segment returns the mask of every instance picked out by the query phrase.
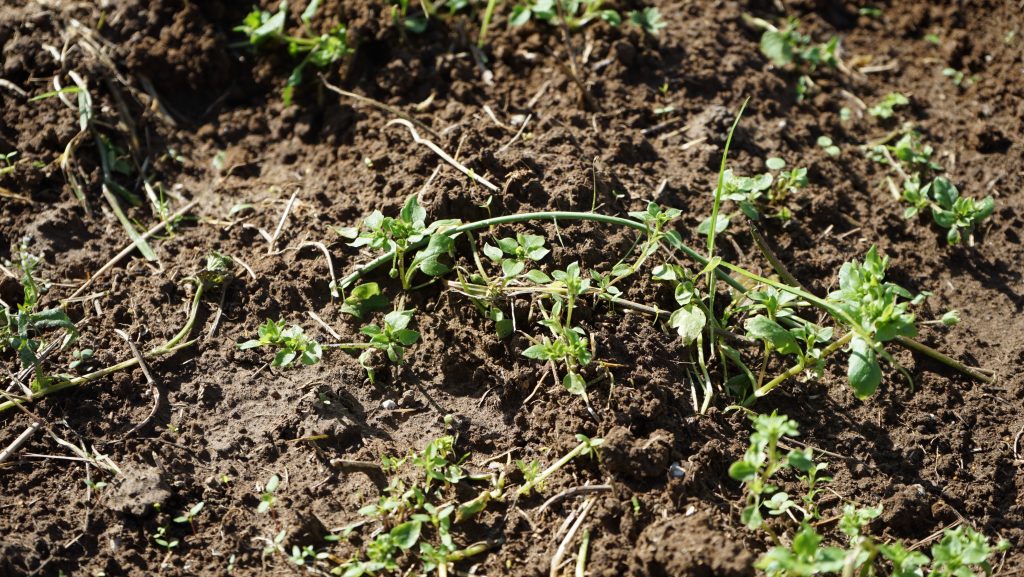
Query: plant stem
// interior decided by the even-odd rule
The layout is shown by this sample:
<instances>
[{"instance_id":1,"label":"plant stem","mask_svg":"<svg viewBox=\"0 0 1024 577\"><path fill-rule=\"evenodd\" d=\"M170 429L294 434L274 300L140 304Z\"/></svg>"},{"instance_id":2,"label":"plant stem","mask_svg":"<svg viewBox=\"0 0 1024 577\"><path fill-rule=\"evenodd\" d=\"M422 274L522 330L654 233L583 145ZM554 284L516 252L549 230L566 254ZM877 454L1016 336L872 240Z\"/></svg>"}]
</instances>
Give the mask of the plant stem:
<instances>
[{"instance_id":1,"label":"plant stem","mask_svg":"<svg viewBox=\"0 0 1024 577\"><path fill-rule=\"evenodd\" d=\"M481 26L478 38L477 47L483 49L490 22L492 18L494 10L498 0L488 0Z\"/></svg>"},{"instance_id":2,"label":"plant stem","mask_svg":"<svg viewBox=\"0 0 1024 577\"><path fill-rule=\"evenodd\" d=\"M551 475L569 462L574 458L584 452L588 446L593 447L599 446L603 443L603 439L599 438L589 439L589 442L582 442L564 456L517 490L517 495L521 496L529 493L536 485L541 484Z\"/></svg>"},{"instance_id":3,"label":"plant stem","mask_svg":"<svg viewBox=\"0 0 1024 577\"><path fill-rule=\"evenodd\" d=\"M798 374L806 368L806 364L805 359L801 361L783 373L773 379L755 391L752 397L748 401L765 395L773 389L789 378ZM855 333L851 331L824 349L823 348L821 357L822 359L846 345L854 337Z\"/></svg>"},{"instance_id":4,"label":"plant stem","mask_svg":"<svg viewBox=\"0 0 1024 577\"><path fill-rule=\"evenodd\" d=\"M46 385L33 392L31 396L23 400L10 400L0 404L0 413L22 403L33 401L59 391L84 384L137 365L139 361L137 356L125 361L75 378ZM165 343L148 351L142 355L146 360L170 354L196 343L199 339L195 339L185 342L181 342L191 331L197 317L199 304L204 290L203 282L197 282L197 288L191 305L188 319L182 329Z\"/></svg>"}]
</instances>

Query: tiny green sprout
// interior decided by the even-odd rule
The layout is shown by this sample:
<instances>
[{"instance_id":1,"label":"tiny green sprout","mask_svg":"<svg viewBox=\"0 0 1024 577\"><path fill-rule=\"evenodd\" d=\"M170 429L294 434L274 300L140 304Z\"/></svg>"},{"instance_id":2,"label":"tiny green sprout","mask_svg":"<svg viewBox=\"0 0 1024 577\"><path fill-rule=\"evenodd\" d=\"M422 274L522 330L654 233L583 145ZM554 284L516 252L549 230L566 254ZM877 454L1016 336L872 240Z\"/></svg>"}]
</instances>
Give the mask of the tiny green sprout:
<instances>
[{"instance_id":1,"label":"tiny green sprout","mask_svg":"<svg viewBox=\"0 0 1024 577\"><path fill-rule=\"evenodd\" d=\"M280 478L277 474L273 474L268 480L260 497L260 501L256 512L262 514L269 512L275 503L276 501L276 493L280 484Z\"/></svg>"},{"instance_id":2,"label":"tiny green sprout","mask_svg":"<svg viewBox=\"0 0 1024 577\"><path fill-rule=\"evenodd\" d=\"M171 550L179 545L179 540L175 538L171 538L167 533L168 527L164 526L160 526L157 530L153 538L156 543L167 550L168 554L170 554Z\"/></svg>"},{"instance_id":3,"label":"tiny green sprout","mask_svg":"<svg viewBox=\"0 0 1024 577\"><path fill-rule=\"evenodd\" d=\"M361 320L363 319L365 315L374 311L383 310L387 309L389 304L387 299L381 294L379 285L375 281L363 284L357 285L351 289L348 296L344 300L340 310L344 313L350 314Z\"/></svg>"},{"instance_id":4,"label":"tiny green sprout","mask_svg":"<svg viewBox=\"0 0 1024 577\"><path fill-rule=\"evenodd\" d=\"M84 482L90 489L97 492L108 486L108 483L101 481L95 482L90 479L85 479Z\"/></svg>"},{"instance_id":5,"label":"tiny green sprout","mask_svg":"<svg viewBox=\"0 0 1024 577\"><path fill-rule=\"evenodd\" d=\"M502 273L507 280L519 276L525 271L528 261L536 262L542 260L550 251L545 246L545 240L543 236L519 233L515 238L502 238L495 241L497 246L484 244L482 251L485 255L501 267Z\"/></svg>"},{"instance_id":6,"label":"tiny green sprout","mask_svg":"<svg viewBox=\"0 0 1024 577\"><path fill-rule=\"evenodd\" d=\"M825 151L825 153L832 157L836 157L840 155L841 151L839 147L835 145L832 138L826 135L820 135L816 141L817 145Z\"/></svg>"},{"instance_id":7,"label":"tiny green sprout","mask_svg":"<svg viewBox=\"0 0 1024 577\"><path fill-rule=\"evenodd\" d=\"M893 117L895 108L908 105L910 101L906 96L898 92L888 93L878 104L868 109L868 113L872 116L883 119L888 119Z\"/></svg>"},{"instance_id":8,"label":"tiny green sprout","mask_svg":"<svg viewBox=\"0 0 1024 577\"><path fill-rule=\"evenodd\" d=\"M15 150L5 154L0 154L0 163L3 163L0 167L0 176L13 171L15 167L15 162L13 159L18 155L18 151Z\"/></svg>"},{"instance_id":9,"label":"tiny green sprout","mask_svg":"<svg viewBox=\"0 0 1024 577\"><path fill-rule=\"evenodd\" d=\"M880 18L882 15L882 10L879 8L871 6L864 6L858 9L858 14L864 16L872 18Z\"/></svg>"},{"instance_id":10,"label":"tiny green sprout","mask_svg":"<svg viewBox=\"0 0 1024 577\"><path fill-rule=\"evenodd\" d=\"M286 328L285 321L281 320L276 322L268 319L258 330L258 339L250 340L239 344L237 348L244 350L266 346L279 349L271 363L272 367L286 367L297 359L304 365L313 365L318 363L322 356L322 347L318 342L305 335L303 329L297 325L292 325Z\"/></svg>"},{"instance_id":11,"label":"tiny green sprout","mask_svg":"<svg viewBox=\"0 0 1024 577\"><path fill-rule=\"evenodd\" d=\"M385 315L381 325L371 324L360 328L361 333L370 337L369 346L384 351L391 362L398 364L404 363L405 348L419 341L420 333L407 327L415 316L415 309L408 310L395 310Z\"/></svg>"},{"instance_id":12,"label":"tiny green sprout","mask_svg":"<svg viewBox=\"0 0 1024 577\"><path fill-rule=\"evenodd\" d=\"M205 502L201 501L191 507L186 512L179 516L174 518L174 523L188 523L192 529L193 533L195 532L194 518L202 511Z\"/></svg>"},{"instance_id":13,"label":"tiny green sprout","mask_svg":"<svg viewBox=\"0 0 1024 577\"><path fill-rule=\"evenodd\" d=\"M74 370L84 369L92 360L94 356L94 349L86 348L76 350L72 354L73 359L69 364L69 369Z\"/></svg>"},{"instance_id":14,"label":"tiny green sprout","mask_svg":"<svg viewBox=\"0 0 1024 577\"><path fill-rule=\"evenodd\" d=\"M953 326L958 325L961 319L958 311L954 310L951 310L942 315L940 319L941 324L948 326Z\"/></svg>"},{"instance_id":15,"label":"tiny green sprout","mask_svg":"<svg viewBox=\"0 0 1024 577\"><path fill-rule=\"evenodd\" d=\"M956 87L972 86L977 80L977 76L966 76L964 72L950 67L942 69L942 74L950 79Z\"/></svg>"},{"instance_id":16,"label":"tiny green sprout","mask_svg":"<svg viewBox=\"0 0 1024 577\"><path fill-rule=\"evenodd\" d=\"M657 7L651 6L642 9L630 11L627 15L630 23L640 28L646 33L654 36L658 35L660 30L668 26L663 19Z\"/></svg>"},{"instance_id":17,"label":"tiny green sprout","mask_svg":"<svg viewBox=\"0 0 1024 577\"><path fill-rule=\"evenodd\" d=\"M938 35L933 33L928 33L923 38L924 41L937 46L941 46L941 40Z\"/></svg>"},{"instance_id":18,"label":"tiny green sprout","mask_svg":"<svg viewBox=\"0 0 1024 577\"><path fill-rule=\"evenodd\" d=\"M839 37L833 37L826 43L812 44L811 37L798 32L799 20L791 17L781 29L763 20L756 18L749 18L749 22L764 30L760 42L760 50L773 64L779 67L791 66L800 73L796 87L798 100L802 101L815 84L809 75L822 66L834 68L838 65L837 51L839 44Z\"/></svg>"},{"instance_id":19,"label":"tiny green sprout","mask_svg":"<svg viewBox=\"0 0 1024 577\"><path fill-rule=\"evenodd\" d=\"M523 26L531 20L541 21L554 25L564 24L571 30L577 29L595 20L601 20L612 26L618 26L621 22L621 16L617 11L603 8L604 0L521 0L513 8L508 21L509 25L513 27Z\"/></svg>"},{"instance_id":20,"label":"tiny green sprout","mask_svg":"<svg viewBox=\"0 0 1024 577\"><path fill-rule=\"evenodd\" d=\"M273 13L257 8L253 9L234 30L247 36L250 44L254 47L273 45L285 46L289 55L294 56L304 55L301 61L293 69L282 92L282 96L285 106L290 105L293 99L294 91L302 82L304 69L310 65L322 69L353 53L347 41L347 30L343 25L337 25L323 35L296 36L285 33L288 2L284 0L279 5L277 11ZM302 14L303 30L308 25L314 14L307 10ZM308 5L315 12L318 2L312 2Z\"/></svg>"}]
</instances>

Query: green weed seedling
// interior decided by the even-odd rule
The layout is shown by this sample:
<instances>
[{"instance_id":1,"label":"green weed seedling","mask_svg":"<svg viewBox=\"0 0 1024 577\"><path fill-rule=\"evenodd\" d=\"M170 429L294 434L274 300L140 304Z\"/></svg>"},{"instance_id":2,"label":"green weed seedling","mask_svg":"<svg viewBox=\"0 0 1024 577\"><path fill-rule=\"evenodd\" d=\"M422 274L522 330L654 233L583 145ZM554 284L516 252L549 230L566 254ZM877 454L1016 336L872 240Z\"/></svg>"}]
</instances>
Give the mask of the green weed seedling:
<instances>
[{"instance_id":1,"label":"green weed seedling","mask_svg":"<svg viewBox=\"0 0 1024 577\"><path fill-rule=\"evenodd\" d=\"M558 25L563 21L569 29L577 29L596 19L602 20L613 26L618 26L621 22L621 16L617 11L609 9L603 9L604 0L526 0L515 5L509 18L509 26L522 26L532 19Z\"/></svg>"},{"instance_id":2,"label":"green weed seedling","mask_svg":"<svg viewBox=\"0 0 1024 577\"><path fill-rule=\"evenodd\" d=\"M263 491L260 495L259 505L257 507L257 513L262 514L269 512L276 502L276 494L280 485L280 478L277 474L273 474L268 480L264 487Z\"/></svg>"},{"instance_id":3,"label":"green weed seedling","mask_svg":"<svg viewBox=\"0 0 1024 577\"><path fill-rule=\"evenodd\" d=\"M542 471L539 470L540 466L537 461L526 462L517 460L517 465L527 481L517 491L517 495L523 496L535 491L539 492L543 491L544 484L549 477L577 457L586 456L599 457L598 448L603 445L603 438L590 438L581 434L577 434L578 445L563 456L557 461Z\"/></svg>"},{"instance_id":4,"label":"green weed seedling","mask_svg":"<svg viewBox=\"0 0 1024 577\"><path fill-rule=\"evenodd\" d=\"M250 340L239 344L238 349L245 350L260 347L269 347L278 349L270 365L274 367L284 367L288 366L297 359L304 365L313 365L319 363L323 354L321 345L306 335L301 326L293 325L286 327L285 320L274 321L269 319L258 329L258 339Z\"/></svg>"},{"instance_id":5,"label":"green weed seedling","mask_svg":"<svg viewBox=\"0 0 1024 577\"><path fill-rule=\"evenodd\" d=\"M765 511L774 516L786 514L796 519L792 511L798 511L803 521L815 518L817 514L815 499L821 485L830 479L818 475L827 465L813 462L813 450L792 450L784 456L779 449L779 441L786 437L794 437L798 435L797 423L784 415L773 414L769 415L752 415L754 430L750 438L750 445L743 458L730 466L729 476L743 483L747 503L741 513L741 521L750 529L762 528ZM808 491L802 498L803 506L772 484L772 477L789 467L801 472Z\"/></svg>"},{"instance_id":6,"label":"green weed seedling","mask_svg":"<svg viewBox=\"0 0 1024 577\"><path fill-rule=\"evenodd\" d=\"M383 526L358 555L332 570L332 574L344 577L359 577L384 573L402 573L410 571L418 564L421 572L446 576L452 564L484 552L493 545L484 541L461 546L457 541L452 528L460 519L456 510L463 509L469 515L481 511L486 504L474 499L473 504L460 507L450 503L457 486L474 478L461 467L468 455L458 457L454 449L455 439L449 435L429 442L422 452L411 454L402 459L384 458L382 469L392 477L379 500L360 509L361 514ZM408 481L400 474L409 469L412 464L414 481Z\"/></svg>"},{"instance_id":7,"label":"green weed seedling","mask_svg":"<svg viewBox=\"0 0 1024 577\"><path fill-rule=\"evenodd\" d=\"M934 149L921 141L920 135L912 130L906 129L894 145L878 144L869 151L869 156L878 162L890 167L902 180L902 190L898 189L891 179L887 179L892 195L907 204L903 214L904 219L911 219L928 209L936 225L947 230L947 243L951 245L960 243L965 236L973 241L973 231L994 212L995 204L991 196L979 200L961 195L955 185L948 178L940 175L944 168L932 160Z\"/></svg>"},{"instance_id":8,"label":"green weed seedling","mask_svg":"<svg viewBox=\"0 0 1024 577\"><path fill-rule=\"evenodd\" d=\"M415 310L395 310L385 315L381 325L371 324L360 329L361 333L370 337L368 347L384 351L391 362L398 364L403 364L405 349L418 341L420 337L420 333L407 327L414 317ZM359 361L366 363L368 355L365 351Z\"/></svg>"},{"instance_id":9,"label":"green weed seedling","mask_svg":"<svg viewBox=\"0 0 1024 577\"><path fill-rule=\"evenodd\" d=\"M311 65L317 68L325 68L347 56L354 51L348 44L346 27L338 24L325 34L313 35L306 30L319 5L319 1L315 0L311 2L301 16L303 35L291 35L284 32L287 23L288 7L287 0L282 0L276 12L271 12L257 8L248 14L241 24L233 29L248 37L249 44L257 48L272 46L285 46L290 57L302 56L301 60L293 69L282 92L282 98L286 107L292 103L295 88L301 85L305 68Z\"/></svg>"},{"instance_id":10,"label":"green weed seedling","mask_svg":"<svg viewBox=\"0 0 1024 577\"><path fill-rule=\"evenodd\" d=\"M641 10L636 10L630 11L627 15L629 22L643 30L645 32L652 35L657 36L660 30L667 27L667 23L663 19L658 8L652 6L646 7Z\"/></svg>"},{"instance_id":11,"label":"green weed seedling","mask_svg":"<svg viewBox=\"0 0 1024 577\"><path fill-rule=\"evenodd\" d=\"M871 116L886 120L892 118L895 113L895 108L905 106L910 103L909 99L904 95L898 92L894 92L888 94L877 104L869 108L868 112Z\"/></svg>"},{"instance_id":12,"label":"green weed seedling","mask_svg":"<svg viewBox=\"0 0 1024 577\"><path fill-rule=\"evenodd\" d=\"M204 507L205 503L202 500L191 507L181 515L173 519L175 523L189 523L193 533L195 533L195 529L194 518L200 513Z\"/></svg>"},{"instance_id":13,"label":"green weed seedling","mask_svg":"<svg viewBox=\"0 0 1024 577\"><path fill-rule=\"evenodd\" d=\"M736 203L741 214L754 221L760 221L763 211L771 211L768 217L789 220L792 216L791 210L785 203L788 197L808 185L807 168L797 167L785 171L786 163L782 158L772 157L765 160L768 171L752 177L738 176L728 169L724 173L722 199ZM724 232L739 214L720 212L717 217L716 234ZM697 230L700 234L709 235L711 227L710 217L700 223Z\"/></svg>"},{"instance_id":14,"label":"green weed seedling","mask_svg":"<svg viewBox=\"0 0 1024 577\"><path fill-rule=\"evenodd\" d=\"M379 285L375 281L354 286L345 299L341 307L341 311L351 315L362 321L364 316L374 311L383 310L387 309L389 305L388 300L381 294Z\"/></svg>"},{"instance_id":15,"label":"green weed seedling","mask_svg":"<svg viewBox=\"0 0 1024 577\"><path fill-rule=\"evenodd\" d=\"M13 311L4 303L0 303L0 351L14 351L24 368L33 367L37 381L43 378L37 353L43 345L42 335L54 330L60 330L64 333L61 349L65 348L77 339L78 333L74 324L61 307L39 310L39 300L45 290L45 285L35 278L34 273L40 262L39 258L29 253L26 245L22 244L17 253L17 268L21 271L20 281L23 295L22 302Z\"/></svg>"},{"instance_id":16,"label":"green weed seedling","mask_svg":"<svg viewBox=\"0 0 1024 577\"><path fill-rule=\"evenodd\" d=\"M783 27L779 28L760 18L746 17L747 22L763 31L759 46L762 53L775 65L781 68L792 67L799 75L796 86L798 100L803 100L814 86L811 74L821 67L834 68L838 66L837 50L839 46L839 38L834 36L825 43L815 44L810 37L798 31L799 19L790 17Z\"/></svg>"},{"instance_id":17,"label":"green weed seedling","mask_svg":"<svg viewBox=\"0 0 1024 577\"><path fill-rule=\"evenodd\" d=\"M426 211L420 206L416 195L411 195L397 217L386 217L376 209L365 219L360 227L339 227L334 230L342 237L352 239L350 246L357 247L367 246L376 251L393 253L390 276L399 278L405 291L411 289L413 275L418 270L431 277L437 277L447 273L452 269L440 260L451 251L454 243L454 237L438 233L457 224L457 220L442 220L426 224ZM428 239L427 245L414 255L411 263L406 264L406 254L423 239Z\"/></svg>"}]
</instances>

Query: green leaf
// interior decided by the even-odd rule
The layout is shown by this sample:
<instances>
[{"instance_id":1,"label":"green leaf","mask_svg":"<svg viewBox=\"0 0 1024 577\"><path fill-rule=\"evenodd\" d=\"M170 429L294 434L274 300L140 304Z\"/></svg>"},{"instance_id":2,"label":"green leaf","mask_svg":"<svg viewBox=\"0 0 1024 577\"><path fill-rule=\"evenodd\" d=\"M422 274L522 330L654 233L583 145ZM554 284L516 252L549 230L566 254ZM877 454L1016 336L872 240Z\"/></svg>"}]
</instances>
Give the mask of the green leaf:
<instances>
[{"instance_id":1,"label":"green leaf","mask_svg":"<svg viewBox=\"0 0 1024 577\"><path fill-rule=\"evenodd\" d=\"M757 316L746 320L744 326L751 337L768 342L774 349L783 354L800 354L800 348L794 335L777 323L765 316Z\"/></svg>"},{"instance_id":2,"label":"green leaf","mask_svg":"<svg viewBox=\"0 0 1024 577\"><path fill-rule=\"evenodd\" d=\"M705 326L707 320L705 315L701 309L693 305L689 305L680 308L673 312L669 319L669 326L677 330L677 332L683 339L684 346L688 345L695 341L701 334Z\"/></svg>"},{"instance_id":3,"label":"green leaf","mask_svg":"<svg viewBox=\"0 0 1024 577\"><path fill-rule=\"evenodd\" d=\"M785 66L793 61L793 49L787 37L782 33L778 31L768 30L763 33L760 42L760 46L761 52L773 62L776 66Z\"/></svg>"},{"instance_id":4,"label":"green leaf","mask_svg":"<svg viewBox=\"0 0 1024 577\"><path fill-rule=\"evenodd\" d=\"M585 396L586 388L586 381L578 374L574 372L569 372L563 379L563 385L570 393L581 396Z\"/></svg>"},{"instance_id":5,"label":"green leaf","mask_svg":"<svg viewBox=\"0 0 1024 577\"><path fill-rule=\"evenodd\" d=\"M945 209L952 209L955 202L959 197L959 193L956 187L946 178L941 176L934 179L931 185L931 193L936 203Z\"/></svg>"},{"instance_id":6,"label":"green leaf","mask_svg":"<svg viewBox=\"0 0 1024 577\"><path fill-rule=\"evenodd\" d=\"M526 273L525 278L538 285L544 285L549 284L553 282L550 276L538 269L534 269Z\"/></svg>"},{"instance_id":7,"label":"green leaf","mask_svg":"<svg viewBox=\"0 0 1024 577\"><path fill-rule=\"evenodd\" d=\"M771 157L766 160L766 166L769 170L778 171L783 169L787 165L784 159L777 157Z\"/></svg>"},{"instance_id":8,"label":"green leaf","mask_svg":"<svg viewBox=\"0 0 1024 577\"><path fill-rule=\"evenodd\" d=\"M735 462L731 465L728 472L730 477L738 481L746 482L753 479L757 473L757 467L753 464L744 460Z\"/></svg>"},{"instance_id":9,"label":"green leaf","mask_svg":"<svg viewBox=\"0 0 1024 577\"><path fill-rule=\"evenodd\" d=\"M881 370L876 357L876 353L866 341L859 337L854 337L850 346L850 354L848 368L848 380L858 399L862 400L871 396L876 390L881 381Z\"/></svg>"},{"instance_id":10,"label":"green leaf","mask_svg":"<svg viewBox=\"0 0 1024 577\"><path fill-rule=\"evenodd\" d=\"M422 527L422 523L418 521L408 521L395 527L390 531L390 535L397 546L403 550L407 550L413 547L419 539Z\"/></svg>"}]
</instances>

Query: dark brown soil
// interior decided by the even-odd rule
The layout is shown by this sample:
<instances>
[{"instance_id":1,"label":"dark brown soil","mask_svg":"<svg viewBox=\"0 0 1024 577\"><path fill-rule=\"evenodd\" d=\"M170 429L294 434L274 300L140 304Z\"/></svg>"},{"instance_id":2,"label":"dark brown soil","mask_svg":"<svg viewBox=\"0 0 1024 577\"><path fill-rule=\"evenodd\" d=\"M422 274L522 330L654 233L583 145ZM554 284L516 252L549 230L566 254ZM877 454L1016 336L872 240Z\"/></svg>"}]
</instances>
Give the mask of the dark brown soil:
<instances>
[{"instance_id":1,"label":"dark brown soil","mask_svg":"<svg viewBox=\"0 0 1024 577\"><path fill-rule=\"evenodd\" d=\"M124 473L116 477L64 458L73 453L41 433L0 469L0 575L224 575L230 563L238 575L302 573L286 556L263 554L267 541L284 529L290 544L307 544L358 519L357 509L377 497L379 479L331 465L338 459L375 461L383 454L401 455L448 431L418 388L455 416L459 451L471 453L469 468L506 452L547 462L575 445L578 432L608 440L601 460L578 460L552 479L546 491L483 519L470 537L504 542L474 562L476 575L546 575L558 541L554 534L582 497L535 512L546 497L585 483L609 483L589 513L590 575L750 575L767 541L739 524L740 489L726 470L745 448L749 427L721 394L707 415L693 414L682 344L643 316L584 307L580 321L596 338L599 357L614 364L615 388L593 387L594 415L521 354L526 338L497 339L490 324L461 296L429 288L409 295L422 336L403 368L384 369L371 386L355 358L333 350L316 366L271 371L262 353L236 349L267 318L283 318L331 341L307 313L312 310L345 338L360 326L330 296L325 256L304 241L323 241L340 276L365 259L335 236L332 225L352 225L375 207L393 214L407 196L418 190L431 218L480 219L489 195L388 122L395 116L322 89L310 73L293 106L283 108L279 92L291 68L287 55L251 54L232 30L250 8L248 2L117 1L107 4L12 1L0 13L1 78L35 96L74 70L88 81L102 125L131 145L111 86L116 86L132 115L139 153L150 159L150 173L181 200L197 200L189 225L152 242L159 264L132 255L91 286L102 296L67 307L84 325L80 344L97 350L97 368L131 357L116 328L148 347L166 341L183 323L193 289L180 281L200 270L209 251L220 251L250 264L256 279L241 275L227 289L217 332L209 336L220 296L205 300L194 335L199 343L151 366L168 397L153 426L128 434L150 412L152 397L138 369L51 396L30 406L59 436L110 458ZM881 18L858 16L857 2L785 2L817 39L839 34L850 72L822 71L817 96L797 103L792 74L770 67L742 13L777 19L772 2L671 1L658 4L669 26L657 37L593 24L568 39L592 101L588 109L567 70L566 44L551 26L505 29L503 7L485 53L494 79L487 82L470 52L477 24L457 17L418 35L397 33L382 2L325 2L314 24L319 29L344 21L360 44L355 56L327 73L327 80L400 109L433 128L435 143L502 188L488 207L492 215L548 209L625 213L654 201L684 209L683 241L698 246L695 226L706 216L728 126L744 98L751 97L729 161L738 172L759 171L768 155L809 167L811 185L794 200L794 219L767 229L794 274L819 294L834 286L839 265L876 245L892 259L891 276L912 291L932 291L923 319L961 310L959 327L926 326L921 339L960 360L996 371L995 384L980 384L903 351L896 356L915 378L912 389L892 370L874 399L856 401L837 366L818 381L794 381L758 402L757 411L781 410L800 422L803 442L826 450L833 481L823 503L831 515L845 502L884 505L877 533L915 543L961 519L988 535L1008 538L1016 547L996 560L997 576L1024 572L1024 342L1024 12L1015 0L880 2ZM101 198L98 157L88 136L77 154L90 213L83 211L60 169L60 155L78 130L78 113L55 97L34 102L0 85L0 152L19 151L16 169L0 176L0 258L9 259L23 236L45 260L38 273L52 283L44 304L57 304L125 246L128 238ZM883 174L857 147L897 127L859 113L857 99L871 105L893 90L912 98L901 116L919 127L965 195L996 197L997 208L970 246L947 248L942 232L925 220L903 221L900 206L881 185ZM633 236L603 226L561 224L550 264L607 268L629 249ZM720 243L723 257L767 271L741 226ZM102 21L96 34L127 87L77 41ZM261 487L274 472L283 480L273 515L256 513ZM0 448L6 447L31 421L11 410L0 416ZM298 198L272 251L257 229L274 230L290 196ZM641 282L629 297L670 307L671 296ZM168 520L200 500L206 504L193 529ZM0 299L20 302L19 283L0 274ZM152 541L158 526L181 542L169 555ZM815 144L819 135L831 135L843 152L833 159ZM941 72L948 66L977 78L958 87ZM145 204L128 212L148 229L156 220ZM513 145L515 115L531 115L530 125ZM229 209L240 202L255 207L229 227ZM66 371L66 353L50 362L54 372ZM852 122L840 122L843 107L853 110ZM90 492L86 479L109 484ZM399 292L380 274L390 298Z\"/></svg>"}]
</instances>

